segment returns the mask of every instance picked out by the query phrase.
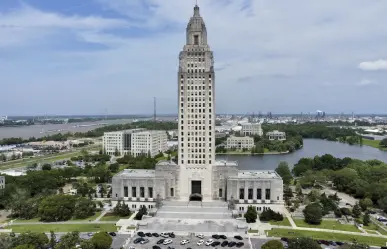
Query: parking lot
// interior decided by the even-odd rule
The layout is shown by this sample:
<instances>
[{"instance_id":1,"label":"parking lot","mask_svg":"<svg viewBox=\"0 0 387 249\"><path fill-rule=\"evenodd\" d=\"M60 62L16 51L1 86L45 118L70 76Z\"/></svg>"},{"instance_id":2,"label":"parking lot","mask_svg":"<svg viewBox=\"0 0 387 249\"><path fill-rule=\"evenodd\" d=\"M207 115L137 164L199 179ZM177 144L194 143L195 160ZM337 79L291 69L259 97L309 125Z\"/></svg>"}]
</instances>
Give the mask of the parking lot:
<instances>
[{"instance_id":1,"label":"parking lot","mask_svg":"<svg viewBox=\"0 0 387 249\"><path fill-rule=\"evenodd\" d=\"M185 249L190 248L194 249L205 248L213 248L212 246L207 246L204 244L199 246L197 243L201 239L194 236L180 236L176 235L175 238L152 237L144 237L144 239L148 239L150 241L145 244L139 244L141 243L135 244L133 242L138 236L137 235L132 238L130 246L134 247L136 249L149 249L153 246L156 245L163 249L167 249L170 247L176 249ZM250 249L250 245L248 239L244 238L242 240L238 240L230 237L226 239L229 242L233 241L236 242L242 242L245 244L240 247L233 246L232 248L245 249ZM156 243L161 239L170 239L173 241L171 244L165 245ZM212 239L221 243L225 240L223 239L214 239L209 236L205 236L202 240L205 242L210 239ZM190 242L184 245L179 244L183 240L190 240ZM222 248L220 244L214 248L221 248ZM231 247L226 246L223 248L231 248Z\"/></svg>"}]
</instances>

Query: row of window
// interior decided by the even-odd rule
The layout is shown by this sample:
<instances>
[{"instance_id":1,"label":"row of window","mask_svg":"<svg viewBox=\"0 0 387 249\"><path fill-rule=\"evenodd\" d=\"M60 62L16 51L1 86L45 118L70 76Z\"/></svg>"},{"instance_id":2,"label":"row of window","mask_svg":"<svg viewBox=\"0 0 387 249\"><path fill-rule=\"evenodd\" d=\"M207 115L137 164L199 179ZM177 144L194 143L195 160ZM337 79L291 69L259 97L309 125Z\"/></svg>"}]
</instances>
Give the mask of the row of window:
<instances>
[{"instance_id":1,"label":"row of window","mask_svg":"<svg viewBox=\"0 0 387 249\"><path fill-rule=\"evenodd\" d=\"M239 195L239 199L244 200L245 198L245 190L244 188L240 188ZM256 194L256 198L257 200L261 200L262 198L262 189L258 188ZM270 201L271 189L265 189L265 199ZM248 191L247 195L247 199L252 200L253 198L253 189L249 188Z\"/></svg>"},{"instance_id":2,"label":"row of window","mask_svg":"<svg viewBox=\"0 0 387 249\"><path fill-rule=\"evenodd\" d=\"M204 164L206 163L205 160L187 160L187 164L196 164L196 165L200 164ZM184 160L181 160L181 164L184 164ZM211 164L211 162L213 161L209 160L209 164Z\"/></svg>"},{"instance_id":3,"label":"row of window","mask_svg":"<svg viewBox=\"0 0 387 249\"><path fill-rule=\"evenodd\" d=\"M193 86L187 85L187 90L206 90L206 86L204 85L205 86L197 85ZM209 91L210 89L211 91L212 87L210 84L208 87ZM184 90L184 85L181 85L181 90Z\"/></svg>"},{"instance_id":4,"label":"row of window","mask_svg":"<svg viewBox=\"0 0 387 249\"><path fill-rule=\"evenodd\" d=\"M148 187L148 198L153 198L153 187ZM145 187L140 187L140 196L138 197L144 198L145 196ZM132 196L130 197L137 197L137 187L132 187ZM129 197L129 195L128 191L129 191L127 186L125 186L124 189L124 197Z\"/></svg>"},{"instance_id":5,"label":"row of window","mask_svg":"<svg viewBox=\"0 0 387 249\"><path fill-rule=\"evenodd\" d=\"M193 101L194 103L200 101L206 101L206 97L187 97L186 102L187 104L189 101ZM181 97L181 102L184 102L184 97ZM212 101L212 98L210 97L208 97L208 101ZM211 113L211 108L210 111Z\"/></svg>"},{"instance_id":6,"label":"row of window","mask_svg":"<svg viewBox=\"0 0 387 249\"><path fill-rule=\"evenodd\" d=\"M191 90L187 90L187 96L208 96L206 95L207 91ZM184 90L180 90L182 91L180 93L182 97L184 94ZM211 91L208 91L208 95L211 96Z\"/></svg>"},{"instance_id":7,"label":"row of window","mask_svg":"<svg viewBox=\"0 0 387 249\"><path fill-rule=\"evenodd\" d=\"M258 211L262 211L263 210L264 211L269 209L269 207L261 207L257 206L256 209ZM242 205L241 207L240 205L239 209L240 211L244 211L245 209ZM247 210L247 207L246 209Z\"/></svg>"},{"instance_id":8,"label":"row of window","mask_svg":"<svg viewBox=\"0 0 387 249\"><path fill-rule=\"evenodd\" d=\"M137 208L137 205L136 204L132 204L132 208L135 209ZM148 209L151 209L155 206L152 205L148 205ZM146 207L146 205L139 205L139 208L144 207Z\"/></svg>"},{"instance_id":9,"label":"row of window","mask_svg":"<svg viewBox=\"0 0 387 249\"><path fill-rule=\"evenodd\" d=\"M205 119L203 120L199 120L195 119L197 120L187 120L187 122L190 126L190 124L194 125L195 124L200 124L198 125L204 124L202 125L206 124L206 120ZM209 114L209 124L211 124L211 114ZM184 120L181 120L181 124L184 124Z\"/></svg>"},{"instance_id":10,"label":"row of window","mask_svg":"<svg viewBox=\"0 0 387 249\"><path fill-rule=\"evenodd\" d=\"M180 76L181 79L184 79L184 75L182 73ZM212 74L209 74L209 78L212 78ZM189 76L191 75L188 75L188 78L191 78Z\"/></svg>"},{"instance_id":11,"label":"row of window","mask_svg":"<svg viewBox=\"0 0 387 249\"><path fill-rule=\"evenodd\" d=\"M206 130L206 128L203 124L203 126L199 125L201 126L198 125L194 126L189 125L191 126L188 126L186 130L193 130L191 131L198 130ZM184 126L181 126L182 131L184 128ZM211 126L208 128L211 129Z\"/></svg>"}]
</instances>

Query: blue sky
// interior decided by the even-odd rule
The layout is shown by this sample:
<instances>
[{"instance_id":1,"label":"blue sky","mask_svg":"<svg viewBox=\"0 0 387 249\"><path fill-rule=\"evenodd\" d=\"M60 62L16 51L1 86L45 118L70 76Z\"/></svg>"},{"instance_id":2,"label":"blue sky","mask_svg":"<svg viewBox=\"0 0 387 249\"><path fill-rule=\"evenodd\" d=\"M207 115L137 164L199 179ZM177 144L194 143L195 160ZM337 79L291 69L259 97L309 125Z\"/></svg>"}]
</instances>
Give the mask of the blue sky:
<instances>
[{"instance_id":1,"label":"blue sky","mask_svg":"<svg viewBox=\"0 0 387 249\"><path fill-rule=\"evenodd\" d=\"M196 0L26 0L0 0L0 115L81 114L104 114L106 109L109 114L136 114L153 112L153 96L158 98L158 113L175 113L177 106L177 79L178 55L185 42L185 29ZM360 113L387 113L387 24L387 1L369 0L318 0L314 1L304 0L198 0L208 31L209 43L214 52L216 73L216 113L243 113L252 112L295 113L322 110L331 113L351 112Z\"/></svg>"}]
</instances>

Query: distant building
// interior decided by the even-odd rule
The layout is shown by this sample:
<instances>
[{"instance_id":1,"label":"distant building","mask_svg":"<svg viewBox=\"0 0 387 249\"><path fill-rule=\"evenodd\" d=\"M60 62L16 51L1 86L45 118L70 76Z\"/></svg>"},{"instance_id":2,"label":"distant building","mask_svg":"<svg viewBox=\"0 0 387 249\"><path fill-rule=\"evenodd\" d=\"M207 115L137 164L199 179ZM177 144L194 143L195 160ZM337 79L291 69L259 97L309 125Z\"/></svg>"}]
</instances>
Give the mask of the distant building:
<instances>
[{"instance_id":1,"label":"distant building","mask_svg":"<svg viewBox=\"0 0 387 249\"><path fill-rule=\"evenodd\" d=\"M267 132L266 135L267 136L269 140L286 140L286 134L285 132L281 132L277 130L273 130L275 131Z\"/></svg>"},{"instance_id":2,"label":"distant building","mask_svg":"<svg viewBox=\"0 0 387 249\"><path fill-rule=\"evenodd\" d=\"M117 151L122 155L130 154L131 152L132 136L133 133L144 131L146 129L130 129L132 130L127 130L112 132L105 132L104 134L102 143L104 152L105 153L109 155L114 155Z\"/></svg>"},{"instance_id":3,"label":"distant building","mask_svg":"<svg viewBox=\"0 0 387 249\"><path fill-rule=\"evenodd\" d=\"M246 136L242 137L231 136L227 138L226 144L226 148L229 149L250 149L254 147L254 139L251 137Z\"/></svg>"},{"instance_id":4,"label":"distant building","mask_svg":"<svg viewBox=\"0 0 387 249\"><path fill-rule=\"evenodd\" d=\"M4 176L0 176L0 189L4 189L5 187L5 177Z\"/></svg>"},{"instance_id":5,"label":"distant building","mask_svg":"<svg viewBox=\"0 0 387 249\"><path fill-rule=\"evenodd\" d=\"M166 131L160 131L153 130L149 131L136 132L132 134L131 145L131 153L133 156L146 155L149 153L152 158L161 152L165 152L168 148L167 141L168 139Z\"/></svg>"},{"instance_id":6,"label":"distant building","mask_svg":"<svg viewBox=\"0 0 387 249\"><path fill-rule=\"evenodd\" d=\"M260 123L243 123L241 133L246 136L253 135L257 135L262 136L263 134L262 128Z\"/></svg>"}]
</instances>

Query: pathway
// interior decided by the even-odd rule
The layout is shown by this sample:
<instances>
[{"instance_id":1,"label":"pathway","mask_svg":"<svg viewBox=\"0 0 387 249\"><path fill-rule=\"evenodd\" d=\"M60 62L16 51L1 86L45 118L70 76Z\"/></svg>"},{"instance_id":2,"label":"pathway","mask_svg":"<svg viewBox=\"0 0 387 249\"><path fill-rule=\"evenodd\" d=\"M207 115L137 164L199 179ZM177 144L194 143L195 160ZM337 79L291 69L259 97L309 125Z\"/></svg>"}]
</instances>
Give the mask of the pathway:
<instances>
[{"instance_id":1,"label":"pathway","mask_svg":"<svg viewBox=\"0 0 387 249\"><path fill-rule=\"evenodd\" d=\"M99 216L94 220L96 221L100 221L100 220L105 214L109 212L110 211L105 209L100 215L101 216Z\"/></svg>"},{"instance_id":2,"label":"pathway","mask_svg":"<svg viewBox=\"0 0 387 249\"><path fill-rule=\"evenodd\" d=\"M292 227L293 228L297 228L297 226L294 221L291 215L285 206L284 211L285 216L288 218L288 219Z\"/></svg>"}]
</instances>

